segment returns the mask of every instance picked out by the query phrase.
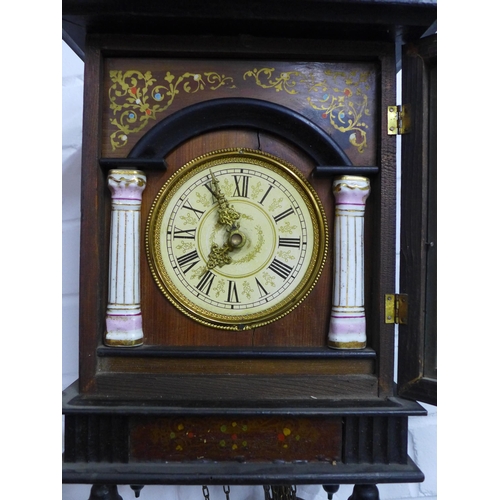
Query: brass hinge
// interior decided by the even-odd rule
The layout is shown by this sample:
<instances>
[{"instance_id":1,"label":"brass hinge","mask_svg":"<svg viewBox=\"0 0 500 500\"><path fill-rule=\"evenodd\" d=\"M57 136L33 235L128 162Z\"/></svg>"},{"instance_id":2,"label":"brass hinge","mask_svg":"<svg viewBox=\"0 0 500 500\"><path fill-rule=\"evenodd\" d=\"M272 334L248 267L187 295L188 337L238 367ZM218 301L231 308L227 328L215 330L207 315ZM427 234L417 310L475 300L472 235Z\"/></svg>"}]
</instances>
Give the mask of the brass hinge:
<instances>
[{"instance_id":1,"label":"brass hinge","mask_svg":"<svg viewBox=\"0 0 500 500\"><path fill-rule=\"evenodd\" d=\"M385 294L385 324L407 324L408 300L408 294Z\"/></svg>"},{"instance_id":2,"label":"brass hinge","mask_svg":"<svg viewBox=\"0 0 500 500\"><path fill-rule=\"evenodd\" d=\"M410 118L411 118L409 105L393 105L388 107L388 135L399 135L408 133L410 130Z\"/></svg>"}]
</instances>

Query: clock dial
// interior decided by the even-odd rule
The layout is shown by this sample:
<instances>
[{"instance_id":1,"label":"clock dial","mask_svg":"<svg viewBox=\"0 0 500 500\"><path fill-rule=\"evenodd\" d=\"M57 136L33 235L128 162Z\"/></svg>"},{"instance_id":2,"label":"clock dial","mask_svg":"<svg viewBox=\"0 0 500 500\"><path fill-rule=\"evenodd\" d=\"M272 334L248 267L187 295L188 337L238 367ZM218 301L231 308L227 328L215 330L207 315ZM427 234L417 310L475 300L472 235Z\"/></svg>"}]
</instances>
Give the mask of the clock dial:
<instances>
[{"instance_id":1,"label":"clock dial","mask_svg":"<svg viewBox=\"0 0 500 500\"><path fill-rule=\"evenodd\" d=\"M239 330L257 327L278 319L292 310L305 298L318 279L326 259L327 245L327 228L325 215L317 194L297 169L279 158L254 150L236 149L216 151L196 159L181 168L162 188L153 202L146 228L146 249L151 271L157 284L168 299L183 312L197 321L218 328Z\"/></svg>"}]
</instances>

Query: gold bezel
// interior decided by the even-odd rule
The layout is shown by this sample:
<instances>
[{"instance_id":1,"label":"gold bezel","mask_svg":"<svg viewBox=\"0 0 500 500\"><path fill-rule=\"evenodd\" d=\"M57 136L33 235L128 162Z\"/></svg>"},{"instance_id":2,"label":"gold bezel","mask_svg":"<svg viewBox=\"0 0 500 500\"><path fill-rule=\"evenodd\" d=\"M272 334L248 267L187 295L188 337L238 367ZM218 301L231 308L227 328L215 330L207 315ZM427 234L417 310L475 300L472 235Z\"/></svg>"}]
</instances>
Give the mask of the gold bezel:
<instances>
[{"instance_id":1,"label":"gold bezel","mask_svg":"<svg viewBox=\"0 0 500 500\"><path fill-rule=\"evenodd\" d=\"M328 244L328 233L326 216L320 200L314 189L298 169L282 159L261 151L242 148L233 148L214 151L193 159L178 170L162 187L153 201L147 220L145 233L147 258L153 278L160 290L173 305L189 317L204 325L227 330L244 330L263 326L281 318L297 307L308 295L318 280L326 260ZM232 316L216 313L192 303L186 294L176 287L170 278L161 256L160 243L160 228L166 208L171 199L179 189L195 175L214 166L232 162L237 162L258 165L266 168L290 182L301 196L308 209L313 225L313 251L304 276L295 290L269 309L253 314L246 313L239 316Z\"/></svg>"}]
</instances>

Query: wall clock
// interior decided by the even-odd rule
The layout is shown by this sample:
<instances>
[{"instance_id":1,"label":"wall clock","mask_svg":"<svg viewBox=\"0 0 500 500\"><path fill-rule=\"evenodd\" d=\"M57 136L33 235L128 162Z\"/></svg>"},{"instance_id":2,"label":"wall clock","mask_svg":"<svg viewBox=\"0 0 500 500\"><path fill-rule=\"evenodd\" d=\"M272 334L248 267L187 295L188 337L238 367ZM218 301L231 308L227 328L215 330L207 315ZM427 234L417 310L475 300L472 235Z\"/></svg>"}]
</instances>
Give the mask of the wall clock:
<instances>
[{"instance_id":1,"label":"wall clock","mask_svg":"<svg viewBox=\"0 0 500 500\"><path fill-rule=\"evenodd\" d=\"M333 493L339 484L356 484L352 500L378 498L376 483L420 482L425 478L408 454L408 417L426 414L418 403L400 398L394 384L394 326L417 314L421 288L412 277L404 298L395 293L396 193L396 139L389 112L395 109L396 48L404 41L418 40L435 18L435 5L410 2L377 2L377 17L370 2L332 2L279 2L283 9L270 8L264 1L257 12L248 3L210 2L209 13L188 0L177 10L159 6L139 10L127 0L117 9L82 1L64 0L64 28L85 58L85 95L82 156L82 207L80 307L80 379L64 392L65 436L63 482L95 484L112 493L118 484L274 485L323 484ZM134 207L134 242L141 241L131 266L114 265L109 253L117 239L114 221L123 207L109 178L115 171L141 172L144 189L134 197L130 183L126 202ZM122 277L128 269L140 291L120 313L134 325L142 319L143 345L130 348L105 343L115 276ZM329 325L332 312L352 325L361 306L366 314L366 344L331 350ZM418 160L411 169L403 162L401 200L413 200L409 212L422 222L419 201L426 200L424 163ZM426 142L424 112L412 114L412 156ZM427 100L423 61L413 49L409 54L415 64L412 82ZM359 284L359 303L334 303L337 290L353 290L351 283ZM359 198L343 197L338 177ZM413 235L416 224L401 224L419 244L427 239ZM344 247L352 259L336 259ZM421 373L419 366L408 375L411 382ZM419 349L408 348L407 353L419 358ZM413 319L408 327L420 329Z\"/></svg>"},{"instance_id":2,"label":"wall clock","mask_svg":"<svg viewBox=\"0 0 500 500\"><path fill-rule=\"evenodd\" d=\"M227 149L206 154L189 162L163 186L153 203L146 227L146 249L150 267L156 282L167 298L184 313L198 321L217 328L239 330L248 329L277 320L295 308L305 297L316 282L326 259L328 234L325 214L318 195L298 169L277 157L259 151L246 149Z\"/></svg>"}]
</instances>

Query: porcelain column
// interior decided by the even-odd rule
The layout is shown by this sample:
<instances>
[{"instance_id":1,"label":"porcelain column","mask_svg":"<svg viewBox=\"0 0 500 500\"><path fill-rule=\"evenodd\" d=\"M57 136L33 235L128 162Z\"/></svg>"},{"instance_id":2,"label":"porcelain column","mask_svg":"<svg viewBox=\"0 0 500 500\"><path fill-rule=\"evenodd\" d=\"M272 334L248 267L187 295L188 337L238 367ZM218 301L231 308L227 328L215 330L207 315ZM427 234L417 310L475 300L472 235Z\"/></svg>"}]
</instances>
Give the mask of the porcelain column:
<instances>
[{"instance_id":1,"label":"porcelain column","mask_svg":"<svg viewBox=\"0 0 500 500\"><path fill-rule=\"evenodd\" d=\"M328 339L328 347L342 349L360 349L366 347L366 323L364 303L364 224L365 204L370 192L370 184L368 178L352 176L344 176L334 179L333 192L336 200L334 237L335 261L331 318Z\"/></svg>"},{"instance_id":2,"label":"porcelain column","mask_svg":"<svg viewBox=\"0 0 500 500\"><path fill-rule=\"evenodd\" d=\"M140 300L140 215L142 199L142 193L146 185L146 178L143 172L136 170L110 170L108 176L108 184L112 197L110 238L108 300L106 323L105 344L109 346L119 346L128 347L141 345L143 341L142 318Z\"/></svg>"}]
</instances>

